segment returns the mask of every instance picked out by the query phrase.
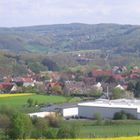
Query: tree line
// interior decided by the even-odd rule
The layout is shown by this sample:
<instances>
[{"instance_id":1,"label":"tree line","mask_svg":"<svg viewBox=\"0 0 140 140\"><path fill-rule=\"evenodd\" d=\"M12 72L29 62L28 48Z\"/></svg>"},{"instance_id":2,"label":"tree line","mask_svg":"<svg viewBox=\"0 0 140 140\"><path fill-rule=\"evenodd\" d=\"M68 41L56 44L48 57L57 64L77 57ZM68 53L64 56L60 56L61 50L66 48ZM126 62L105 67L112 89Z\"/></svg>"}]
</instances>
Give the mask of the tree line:
<instances>
[{"instance_id":1,"label":"tree line","mask_svg":"<svg viewBox=\"0 0 140 140\"><path fill-rule=\"evenodd\" d=\"M29 117L29 115L22 113L14 109L9 106L1 106L0 109L0 131L1 131L0 135L0 139L18 139L37 138L35 139L42 138L76 138L78 133L77 132L77 127L73 125L64 125L60 116L59 115L55 116L50 116L45 118Z\"/></svg>"}]
</instances>

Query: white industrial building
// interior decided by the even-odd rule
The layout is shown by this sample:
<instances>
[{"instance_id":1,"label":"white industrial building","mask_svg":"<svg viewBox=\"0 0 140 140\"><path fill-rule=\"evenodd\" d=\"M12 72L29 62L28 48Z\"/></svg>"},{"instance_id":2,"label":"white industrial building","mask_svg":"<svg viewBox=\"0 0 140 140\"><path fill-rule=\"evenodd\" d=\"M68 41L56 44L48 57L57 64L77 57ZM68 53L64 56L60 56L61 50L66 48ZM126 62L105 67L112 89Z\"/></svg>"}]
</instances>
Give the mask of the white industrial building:
<instances>
[{"instance_id":1,"label":"white industrial building","mask_svg":"<svg viewBox=\"0 0 140 140\"><path fill-rule=\"evenodd\" d=\"M43 112L34 113L28 114L32 117L33 116L41 117L45 117L50 115L55 114L55 112L61 113L61 115L65 118L77 117L82 118L88 118L86 119L94 118L96 114L100 114L102 118L107 119L111 119L113 118L115 113L117 112L124 111L124 112L132 114L135 118L140 119L140 100L132 99L133 100L125 99L110 100L104 99L99 99L97 100L88 102L74 103L66 103L58 105L53 105L49 107L46 107L42 108L42 110Z\"/></svg>"},{"instance_id":2,"label":"white industrial building","mask_svg":"<svg viewBox=\"0 0 140 140\"><path fill-rule=\"evenodd\" d=\"M138 119L140 119L140 100L133 99L133 100L124 99L110 100L103 99L100 99L90 102L79 103L78 106L78 115L79 117L88 118L94 118L97 113L100 114L102 118L107 119L111 119L113 118L115 113L117 112L124 111L131 114L137 118Z\"/></svg>"},{"instance_id":3,"label":"white industrial building","mask_svg":"<svg viewBox=\"0 0 140 140\"><path fill-rule=\"evenodd\" d=\"M46 112L55 112L59 113L65 118L77 117L78 115L78 103L64 103L62 104L58 104L47 107L47 106L42 108L41 111Z\"/></svg>"},{"instance_id":4,"label":"white industrial building","mask_svg":"<svg viewBox=\"0 0 140 140\"><path fill-rule=\"evenodd\" d=\"M31 117L33 117L44 118L50 116L55 116L56 115L55 112L34 112L36 113L31 113L27 114Z\"/></svg>"}]
</instances>

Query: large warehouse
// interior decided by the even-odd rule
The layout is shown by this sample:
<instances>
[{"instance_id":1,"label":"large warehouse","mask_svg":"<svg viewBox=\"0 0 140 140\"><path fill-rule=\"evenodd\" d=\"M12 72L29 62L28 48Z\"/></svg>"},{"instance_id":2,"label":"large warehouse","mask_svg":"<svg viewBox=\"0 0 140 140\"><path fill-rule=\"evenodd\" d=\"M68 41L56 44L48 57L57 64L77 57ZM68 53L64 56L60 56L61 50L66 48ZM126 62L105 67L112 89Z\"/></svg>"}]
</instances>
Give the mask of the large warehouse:
<instances>
[{"instance_id":1,"label":"large warehouse","mask_svg":"<svg viewBox=\"0 0 140 140\"><path fill-rule=\"evenodd\" d=\"M113 100L99 99L97 100L92 102L88 102L80 103L78 105L78 115L79 117L88 118L94 118L97 113L100 114L102 118L107 119L112 119L115 113L117 112L124 111L131 114L137 118L138 119L140 119L140 100L132 99L134 100L123 99Z\"/></svg>"}]
</instances>

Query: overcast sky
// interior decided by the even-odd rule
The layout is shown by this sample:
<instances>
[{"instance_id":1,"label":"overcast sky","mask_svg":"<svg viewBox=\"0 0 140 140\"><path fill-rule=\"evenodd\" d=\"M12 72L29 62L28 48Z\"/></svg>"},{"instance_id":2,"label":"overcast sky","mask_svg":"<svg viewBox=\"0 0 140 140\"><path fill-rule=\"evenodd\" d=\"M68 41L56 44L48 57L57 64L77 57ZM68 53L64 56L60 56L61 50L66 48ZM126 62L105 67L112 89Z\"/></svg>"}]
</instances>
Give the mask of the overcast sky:
<instances>
[{"instance_id":1,"label":"overcast sky","mask_svg":"<svg viewBox=\"0 0 140 140\"><path fill-rule=\"evenodd\" d=\"M73 22L94 24L101 23L110 23L131 24L136 24L140 25L140 0L0 0L0 27L24 26L39 25L54 24L69 23L73 23Z\"/></svg>"}]
</instances>

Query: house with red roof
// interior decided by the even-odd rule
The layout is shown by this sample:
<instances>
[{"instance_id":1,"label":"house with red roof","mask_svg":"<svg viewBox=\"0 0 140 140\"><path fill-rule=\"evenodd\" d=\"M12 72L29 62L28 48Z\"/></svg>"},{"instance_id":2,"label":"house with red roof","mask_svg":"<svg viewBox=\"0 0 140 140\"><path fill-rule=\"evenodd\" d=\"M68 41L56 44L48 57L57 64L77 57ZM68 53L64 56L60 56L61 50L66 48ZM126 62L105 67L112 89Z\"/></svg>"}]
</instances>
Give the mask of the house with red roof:
<instances>
[{"instance_id":1,"label":"house with red roof","mask_svg":"<svg viewBox=\"0 0 140 140\"><path fill-rule=\"evenodd\" d=\"M32 77L28 76L25 76L21 77L17 77L12 79L12 82L16 83L17 85L21 85L25 87L30 87L28 86L34 87L35 86L35 82L36 82Z\"/></svg>"},{"instance_id":2,"label":"house with red roof","mask_svg":"<svg viewBox=\"0 0 140 140\"><path fill-rule=\"evenodd\" d=\"M1 82L0 85L0 93L6 93L11 92L12 87L13 89L14 84L9 82Z\"/></svg>"},{"instance_id":3,"label":"house with red roof","mask_svg":"<svg viewBox=\"0 0 140 140\"><path fill-rule=\"evenodd\" d=\"M113 74L112 70L104 70L98 69L94 69L92 72L93 77L104 76L112 76Z\"/></svg>"},{"instance_id":4,"label":"house with red roof","mask_svg":"<svg viewBox=\"0 0 140 140\"><path fill-rule=\"evenodd\" d=\"M113 77L116 81L121 81L125 80L125 77L122 76L122 74L114 74Z\"/></svg>"},{"instance_id":5,"label":"house with red roof","mask_svg":"<svg viewBox=\"0 0 140 140\"><path fill-rule=\"evenodd\" d=\"M139 74L140 74L140 69L134 69L130 71L130 72L134 74L135 73L136 75L136 73Z\"/></svg>"},{"instance_id":6,"label":"house with red roof","mask_svg":"<svg viewBox=\"0 0 140 140\"><path fill-rule=\"evenodd\" d=\"M24 88L25 87L30 87L28 86L34 87L35 86L35 82L32 77L22 77L21 79L23 83Z\"/></svg>"}]
</instances>

